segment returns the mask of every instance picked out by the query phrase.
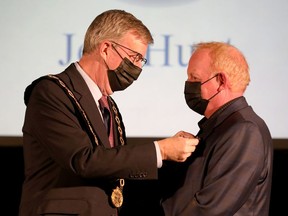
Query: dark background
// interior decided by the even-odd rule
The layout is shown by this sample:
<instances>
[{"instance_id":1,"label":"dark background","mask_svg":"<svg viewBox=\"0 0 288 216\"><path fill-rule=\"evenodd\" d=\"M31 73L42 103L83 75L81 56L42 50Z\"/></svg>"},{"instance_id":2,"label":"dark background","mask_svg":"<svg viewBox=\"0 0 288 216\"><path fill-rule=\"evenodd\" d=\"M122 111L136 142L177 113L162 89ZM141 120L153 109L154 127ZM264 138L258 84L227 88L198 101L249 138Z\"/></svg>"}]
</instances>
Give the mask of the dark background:
<instances>
[{"instance_id":1,"label":"dark background","mask_svg":"<svg viewBox=\"0 0 288 216\"><path fill-rule=\"evenodd\" d=\"M0 137L0 165L1 179L0 181L1 215L10 216L18 216L18 211L21 193L21 187L24 177L24 173L22 138L20 137ZM288 204L287 200L288 188L288 171L287 167L288 163L288 140L274 139L274 153L273 178L270 211L270 216L288 215ZM128 138L128 142L133 142L142 143L160 138ZM156 184L152 184L146 196L149 196L149 192L153 192L153 186Z\"/></svg>"}]
</instances>

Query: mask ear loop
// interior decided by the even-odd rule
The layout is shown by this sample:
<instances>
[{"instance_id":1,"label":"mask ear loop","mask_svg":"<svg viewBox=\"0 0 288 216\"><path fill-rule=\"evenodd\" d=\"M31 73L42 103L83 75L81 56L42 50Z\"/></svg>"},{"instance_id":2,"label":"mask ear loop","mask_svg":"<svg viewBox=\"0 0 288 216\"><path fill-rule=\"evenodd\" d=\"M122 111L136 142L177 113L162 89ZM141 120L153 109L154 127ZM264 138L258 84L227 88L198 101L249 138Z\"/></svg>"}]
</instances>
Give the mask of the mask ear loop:
<instances>
[{"instance_id":1,"label":"mask ear loop","mask_svg":"<svg viewBox=\"0 0 288 216\"><path fill-rule=\"evenodd\" d=\"M123 59L124 59L120 53L118 51L115 46L111 43L112 48L113 48L123 61Z\"/></svg>"},{"instance_id":2,"label":"mask ear loop","mask_svg":"<svg viewBox=\"0 0 288 216\"><path fill-rule=\"evenodd\" d=\"M217 73L217 74L207 80L200 84L202 85L206 83L219 75L219 73Z\"/></svg>"},{"instance_id":3,"label":"mask ear loop","mask_svg":"<svg viewBox=\"0 0 288 216\"><path fill-rule=\"evenodd\" d=\"M112 49L116 51L116 52L120 57L123 61L124 59L118 51L115 46L111 43ZM107 70L111 70L110 69L106 61L104 60L106 59L103 59L105 64L107 68Z\"/></svg>"},{"instance_id":4,"label":"mask ear loop","mask_svg":"<svg viewBox=\"0 0 288 216\"><path fill-rule=\"evenodd\" d=\"M217 91L217 93L216 93L207 100L210 101L212 99L222 91Z\"/></svg>"},{"instance_id":5,"label":"mask ear loop","mask_svg":"<svg viewBox=\"0 0 288 216\"><path fill-rule=\"evenodd\" d=\"M219 76L220 75L218 72L217 74L207 80L200 84L202 85L214 78ZM210 101L212 99L222 91L218 91L217 89L217 92L212 96L208 99L206 100Z\"/></svg>"}]
</instances>

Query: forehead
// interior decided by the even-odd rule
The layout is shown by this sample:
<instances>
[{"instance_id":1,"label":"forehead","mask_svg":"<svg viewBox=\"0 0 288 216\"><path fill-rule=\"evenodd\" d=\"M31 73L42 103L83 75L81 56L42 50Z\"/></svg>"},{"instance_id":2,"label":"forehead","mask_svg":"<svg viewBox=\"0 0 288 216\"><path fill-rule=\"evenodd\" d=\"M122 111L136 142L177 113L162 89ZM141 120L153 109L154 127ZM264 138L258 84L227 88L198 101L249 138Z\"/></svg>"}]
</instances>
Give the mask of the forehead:
<instances>
[{"instance_id":1,"label":"forehead","mask_svg":"<svg viewBox=\"0 0 288 216\"><path fill-rule=\"evenodd\" d=\"M210 59L209 51L206 49L202 50L201 50L194 52L190 58L187 70L187 73L189 77L193 77L200 78L204 77L209 76L210 72Z\"/></svg>"}]
</instances>

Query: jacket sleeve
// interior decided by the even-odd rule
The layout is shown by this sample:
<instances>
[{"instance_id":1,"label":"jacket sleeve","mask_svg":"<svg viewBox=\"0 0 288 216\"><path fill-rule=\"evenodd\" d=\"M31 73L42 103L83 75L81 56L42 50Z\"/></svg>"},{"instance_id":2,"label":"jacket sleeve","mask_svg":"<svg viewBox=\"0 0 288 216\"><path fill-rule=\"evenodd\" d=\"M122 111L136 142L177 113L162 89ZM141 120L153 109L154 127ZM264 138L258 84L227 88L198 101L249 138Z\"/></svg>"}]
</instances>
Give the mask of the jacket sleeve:
<instances>
[{"instance_id":1,"label":"jacket sleeve","mask_svg":"<svg viewBox=\"0 0 288 216\"><path fill-rule=\"evenodd\" d=\"M125 178L148 179L153 179L157 178L156 154L155 148L153 143L137 145L126 145L108 149L100 145L94 148L89 136L86 131L74 106L63 90L56 84L48 80L43 80L36 85L29 93L29 103L27 99L27 107L23 132L33 139L41 148L45 149L45 155L47 158L47 163L55 163L67 170L85 178ZM95 112L99 112L94 102L95 108Z\"/></svg>"}]
</instances>

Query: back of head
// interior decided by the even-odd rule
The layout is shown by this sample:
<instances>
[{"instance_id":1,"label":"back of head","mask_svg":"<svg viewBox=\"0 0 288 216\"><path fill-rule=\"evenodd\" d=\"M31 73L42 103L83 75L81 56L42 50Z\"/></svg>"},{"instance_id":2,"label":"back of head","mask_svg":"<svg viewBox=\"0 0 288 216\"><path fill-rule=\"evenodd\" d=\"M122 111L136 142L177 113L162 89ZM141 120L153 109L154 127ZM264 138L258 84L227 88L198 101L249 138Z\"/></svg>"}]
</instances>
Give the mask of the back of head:
<instances>
[{"instance_id":1,"label":"back of head","mask_svg":"<svg viewBox=\"0 0 288 216\"><path fill-rule=\"evenodd\" d=\"M243 54L234 46L226 43L220 42L208 42L204 43L200 43L195 46L194 53L204 49L208 49L211 60L210 69L211 67L211 73L220 72L226 74L230 81L231 86L230 87L232 92L244 92L249 84L250 80L249 67L247 62Z\"/></svg>"},{"instance_id":2,"label":"back of head","mask_svg":"<svg viewBox=\"0 0 288 216\"><path fill-rule=\"evenodd\" d=\"M153 40L152 36L148 28L143 24L141 20L137 19L134 15L123 10L118 10L109 10L102 13L95 18L87 30L85 37L83 50L83 54L90 53L96 49L98 44L105 40L114 40L121 39L127 32L131 32L146 44L152 44Z\"/></svg>"}]
</instances>

